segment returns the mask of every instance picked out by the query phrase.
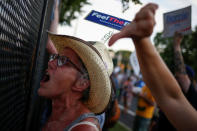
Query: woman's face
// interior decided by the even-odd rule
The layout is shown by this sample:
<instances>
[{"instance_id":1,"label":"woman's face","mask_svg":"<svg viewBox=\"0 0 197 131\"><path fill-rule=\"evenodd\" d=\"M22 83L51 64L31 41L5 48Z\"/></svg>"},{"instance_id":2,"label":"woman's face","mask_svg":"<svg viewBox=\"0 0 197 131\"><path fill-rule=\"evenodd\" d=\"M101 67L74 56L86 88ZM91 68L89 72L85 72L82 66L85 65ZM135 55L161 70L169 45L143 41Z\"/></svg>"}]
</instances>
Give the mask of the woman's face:
<instances>
[{"instance_id":1,"label":"woman's face","mask_svg":"<svg viewBox=\"0 0 197 131\"><path fill-rule=\"evenodd\" d=\"M71 91L71 87L74 86L75 86L77 79L78 81L79 72L73 65L69 63L69 62L62 66L58 66L57 63L57 59L48 62L48 69L46 70L46 74L43 80L40 82L41 88L39 88L38 93L41 97L42 96L49 98L58 97L66 93L68 93ZM65 48L62 55L68 57L72 62L74 64L79 68L81 69L82 68L82 64L79 59L78 55L71 49L69 48Z\"/></svg>"}]
</instances>

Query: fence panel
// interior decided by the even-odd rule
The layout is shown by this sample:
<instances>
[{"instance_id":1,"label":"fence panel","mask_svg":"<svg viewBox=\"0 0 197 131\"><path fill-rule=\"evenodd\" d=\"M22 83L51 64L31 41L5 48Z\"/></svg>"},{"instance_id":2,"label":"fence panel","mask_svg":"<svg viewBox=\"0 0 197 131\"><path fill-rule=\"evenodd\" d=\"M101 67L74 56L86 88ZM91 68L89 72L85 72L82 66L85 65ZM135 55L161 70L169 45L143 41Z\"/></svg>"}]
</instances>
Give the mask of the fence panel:
<instances>
[{"instance_id":1,"label":"fence panel","mask_svg":"<svg viewBox=\"0 0 197 131\"><path fill-rule=\"evenodd\" d=\"M46 42L46 38L45 39L41 38L47 36L43 34L43 25L49 21L45 21L46 13L46 7L49 0L1 0L0 3L0 113L0 131L9 130L20 131L26 129L27 118L29 111L30 96L32 95L32 77L34 73L32 69L34 69L35 63L37 61L37 57L38 49L40 50L40 44L41 40L45 40L41 42Z\"/></svg>"}]
</instances>

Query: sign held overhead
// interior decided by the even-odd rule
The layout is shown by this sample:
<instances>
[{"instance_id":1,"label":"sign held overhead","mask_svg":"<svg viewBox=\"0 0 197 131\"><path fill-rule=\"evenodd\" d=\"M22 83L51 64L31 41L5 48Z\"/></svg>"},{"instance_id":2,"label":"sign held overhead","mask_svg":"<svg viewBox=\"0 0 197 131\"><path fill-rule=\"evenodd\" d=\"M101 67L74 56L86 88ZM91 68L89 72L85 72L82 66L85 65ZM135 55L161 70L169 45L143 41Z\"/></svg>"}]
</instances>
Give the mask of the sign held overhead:
<instances>
[{"instance_id":1,"label":"sign held overhead","mask_svg":"<svg viewBox=\"0 0 197 131\"><path fill-rule=\"evenodd\" d=\"M85 21L86 20L96 23L112 28L118 30L120 30L125 26L131 22L120 18L119 18L106 14L93 10L88 14L89 15L85 17Z\"/></svg>"},{"instance_id":2,"label":"sign held overhead","mask_svg":"<svg viewBox=\"0 0 197 131\"><path fill-rule=\"evenodd\" d=\"M170 37L174 36L175 31L180 32L185 35L186 34L192 33L191 32L191 6L188 7L184 8L174 11L166 13L163 15L164 19L164 29L163 36L166 37Z\"/></svg>"}]
</instances>

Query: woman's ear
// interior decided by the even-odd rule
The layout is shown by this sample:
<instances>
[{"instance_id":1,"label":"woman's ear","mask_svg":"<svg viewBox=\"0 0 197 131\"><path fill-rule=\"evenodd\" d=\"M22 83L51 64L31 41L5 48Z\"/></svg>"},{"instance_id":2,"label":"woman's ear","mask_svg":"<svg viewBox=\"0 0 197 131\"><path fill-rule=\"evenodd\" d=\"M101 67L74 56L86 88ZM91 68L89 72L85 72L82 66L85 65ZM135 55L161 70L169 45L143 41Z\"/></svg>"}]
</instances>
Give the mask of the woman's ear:
<instances>
[{"instance_id":1,"label":"woman's ear","mask_svg":"<svg viewBox=\"0 0 197 131\"><path fill-rule=\"evenodd\" d=\"M72 89L75 91L81 91L79 92L83 91L90 86L90 81L86 79L82 79L84 78L80 79L76 82L75 87L74 85Z\"/></svg>"}]
</instances>

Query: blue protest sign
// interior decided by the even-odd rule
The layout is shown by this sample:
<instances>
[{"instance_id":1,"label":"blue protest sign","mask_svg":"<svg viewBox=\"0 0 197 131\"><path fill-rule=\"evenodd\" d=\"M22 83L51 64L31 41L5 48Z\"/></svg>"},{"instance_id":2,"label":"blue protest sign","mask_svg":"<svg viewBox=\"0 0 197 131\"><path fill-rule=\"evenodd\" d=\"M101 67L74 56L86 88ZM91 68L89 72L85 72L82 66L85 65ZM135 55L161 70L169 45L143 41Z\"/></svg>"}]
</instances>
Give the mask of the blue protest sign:
<instances>
[{"instance_id":1,"label":"blue protest sign","mask_svg":"<svg viewBox=\"0 0 197 131\"><path fill-rule=\"evenodd\" d=\"M92 10L85 19L86 20L100 24L111 28L119 30L123 28L125 26L131 22L120 18L119 18L106 14L93 10Z\"/></svg>"}]
</instances>

